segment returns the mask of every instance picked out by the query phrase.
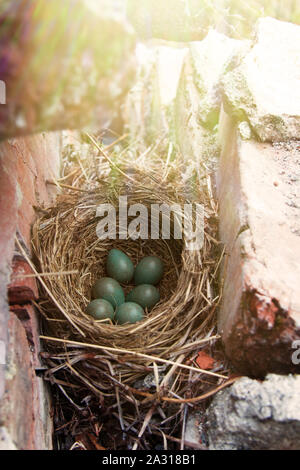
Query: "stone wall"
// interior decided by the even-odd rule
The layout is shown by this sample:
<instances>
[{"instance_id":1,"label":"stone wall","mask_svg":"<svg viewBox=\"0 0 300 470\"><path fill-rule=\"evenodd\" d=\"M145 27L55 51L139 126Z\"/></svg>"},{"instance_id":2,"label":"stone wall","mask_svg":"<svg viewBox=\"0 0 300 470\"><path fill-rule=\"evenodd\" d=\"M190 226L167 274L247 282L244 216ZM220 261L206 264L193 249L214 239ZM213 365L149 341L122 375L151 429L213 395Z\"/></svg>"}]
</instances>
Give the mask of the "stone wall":
<instances>
[{"instance_id":1,"label":"stone wall","mask_svg":"<svg viewBox=\"0 0 300 470\"><path fill-rule=\"evenodd\" d=\"M37 449L47 449L52 447L52 425L50 417L50 402L44 382L38 375L39 369L43 367L40 361L39 320L34 304L38 296L37 285L30 268L15 246L16 236L30 257L30 233L36 206L48 205L53 195L54 186L47 183L59 176L62 140L62 133L49 131L87 127L98 130L109 125L114 119L119 120L119 105L131 82L135 69L132 51L135 44L135 34L122 15L116 15L109 9L93 8L91 2L74 0L45 2L36 0L14 2L9 0L0 5L0 141L0 216L1 222L0 255L0 448Z\"/></svg>"},{"instance_id":2,"label":"stone wall","mask_svg":"<svg viewBox=\"0 0 300 470\"><path fill-rule=\"evenodd\" d=\"M252 41L235 40L211 30L203 40L177 46L163 42L141 46L137 53L139 76L127 99L124 116L134 143L143 142L145 147L159 143L159 148L169 159L172 150L180 151L185 161L187 178L195 170L215 182L215 193L220 209L220 237L226 248L222 271L224 283L223 299L219 315L219 328L227 355L238 371L256 377L262 377L269 372L282 373L297 372L300 368L291 361L294 342L300 339L300 306L298 296L299 265L297 261L300 256L299 231L299 152L300 126L299 65L297 45L300 40L300 27L268 18L258 21Z\"/></svg>"},{"instance_id":3,"label":"stone wall","mask_svg":"<svg viewBox=\"0 0 300 470\"><path fill-rule=\"evenodd\" d=\"M253 42L240 42L212 32L201 42L186 46L161 44L151 45L147 52L150 63L141 65L137 81L124 106L124 116L133 139L151 146L163 129L165 136L159 147L169 158L174 147L185 157L187 173L195 168L216 181L215 193L220 206L220 237L225 246L225 254L222 270L223 299L219 314L218 326L226 353L237 372L261 379L270 372L296 375L292 385L298 384L299 364L292 361L295 340L300 340L299 271L300 246L299 242L300 116L297 81L299 66L295 44L299 43L299 27L267 18L259 22ZM0 242L0 353L5 352L0 371L0 448L42 449L51 447L51 424L49 412L49 398L42 380L37 374L42 365L39 358L38 321L34 305L37 294L35 278L20 276L32 272L26 262L15 249L15 236L30 255L30 227L35 215L35 206L50 202L53 187L46 182L58 176L61 147L61 133L47 133L4 140L0 145L0 216L2 223ZM279 440L253 441L257 422L268 418L270 425L263 428L269 433L273 422L277 433L286 433L288 439L282 448L296 448L300 440L286 428L291 424L298 433L299 417L297 408L289 410L289 418L276 425L275 413L263 414L252 405L266 393L260 381L247 379L242 385L236 384L213 403L208 416L211 423L211 448L239 448L238 433L244 433L244 448L280 448ZM30 97L28 109L31 117L20 130L15 107L14 94L10 95L12 106L8 121L2 107L1 137L39 130L40 122L48 129L70 125L80 126L86 121L91 122L90 116L73 120L75 94L71 96L62 120L55 122L59 106L49 120L36 120L36 108L46 114L49 103L42 94L39 103ZM223 397L226 402L229 418L235 399L239 401L241 410L252 410L255 427L244 430L239 423L232 429L218 410ZM286 378L275 376L277 396L288 397ZM254 390L245 408L245 384ZM231 442L224 443L224 429L233 434ZM272 397L265 402L270 409L276 401ZM86 103L91 112L97 108L97 103ZM270 381L265 383L266 391L270 393ZM79 100L75 114L82 108ZM9 60L9 73L14 70ZM109 85L104 79L104 90Z\"/></svg>"},{"instance_id":4,"label":"stone wall","mask_svg":"<svg viewBox=\"0 0 300 470\"><path fill-rule=\"evenodd\" d=\"M147 75L142 75L137 102L149 105L139 107L139 118L134 130L150 143L148 122L153 122L156 139L162 129L167 136L166 141L181 153L186 162L187 175L195 169L210 179L219 205L219 234L225 248L220 284L222 288L222 302L218 315L218 328L227 357L237 373L247 375L213 399L206 416L206 424L210 449L299 449L299 410L297 394L299 386L300 316L299 292L300 220L300 138L299 55L300 27L268 18L258 21L252 41L236 41L212 30L204 39L185 46L170 44L163 67L154 55L154 65ZM156 86L162 83L163 70L173 70L176 62L177 70L169 76L169 87ZM165 96L170 96L170 89L173 93L166 120L166 108L162 105ZM201 426L195 423L189 426L188 432L195 431L197 445ZM149 104L156 103L155 112ZM161 47L169 47L167 41Z\"/></svg>"},{"instance_id":5,"label":"stone wall","mask_svg":"<svg viewBox=\"0 0 300 470\"><path fill-rule=\"evenodd\" d=\"M15 246L16 237L30 257L30 230L35 217L35 207L49 204L55 187L47 182L58 178L61 154L62 134L56 130L88 127L97 130L107 127L115 119L121 128L119 106L135 74L135 64L132 52L135 44L135 35L122 14L115 15L111 8L104 11L87 0L74 0L45 2L41 0L21 0L17 2L8 0L0 4L0 217L1 221L0 250L0 448L35 449L47 449L52 447L52 425L50 417L50 402L44 382L38 375L39 369L43 367L40 360L39 319L34 303L38 296L37 284L29 266Z\"/></svg>"},{"instance_id":6,"label":"stone wall","mask_svg":"<svg viewBox=\"0 0 300 470\"><path fill-rule=\"evenodd\" d=\"M299 398L300 376L296 375L282 376L273 374L269 374L263 382L245 377L241 378L231 387L218 393L207 411L207 421L206 426L208 430L209 450L298 450L300 445L300 409Z\"/></svg>"},{"instance_id":7,"label":"stone wall","mask_svg":"<svg viewBox=\"0 0 300 470\"><path fill-rule=\"evenodd\" d=\"M219 325L227 355L240 372L261 378L268 372L282 373L299 372L299 366L291 361L295 342L300 339L300 310L298 281L300 273L298 260L300 256L299 219L300 197L299 188L300 166L300 111L299 80L300 66L296 44L300 42L300 27L267 18L258 22L255 39L250 49L235 64L230 64L223 80L223 107L219 127L219 140L221 147L220 164L218 170L217 194L220 208L220 236L226 247L226 255L223 268L224 286L223 302L219 315Z\"/></svg>"},{"instance_id":8,"label":"stone wall","mask_svg":"<svg viewBox=\"0 0 300 470\"><path fill-rule=\"evenodd\" d=\"M32 274L30 267L15 248L15 236L19 239L26 251L30 256L30 229L35 216L35 206L49 203L53 195L53 187L45 182L59 176L61 145L61 133L56 133L47 133L21 138L11 139L0 144L0 214L1 224L0 247L1 252L0 269L0 338L2 355L0 369L0 449L16 448L21 449L50 449L52 445L52 424L50 416L50 399L43 379L38 376L38 371L42 366L39 355L40 350L39 333L39 317L32 302L39 297L35 277L22 277Z\"/></svg>"}]
</instances>

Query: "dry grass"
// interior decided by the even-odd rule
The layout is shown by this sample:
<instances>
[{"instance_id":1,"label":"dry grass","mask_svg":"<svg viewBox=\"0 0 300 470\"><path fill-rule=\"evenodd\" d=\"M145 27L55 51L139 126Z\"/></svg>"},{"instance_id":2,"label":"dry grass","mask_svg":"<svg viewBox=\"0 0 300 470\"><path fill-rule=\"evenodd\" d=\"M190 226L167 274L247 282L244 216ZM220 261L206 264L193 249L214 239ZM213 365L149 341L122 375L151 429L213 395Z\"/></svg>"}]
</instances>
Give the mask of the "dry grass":
<instances>
[{"instance_id":1,"label":"dry grass","mask_svg":"<svg viewBox=\"0 0 300 470\"><path fill-rule=\"evenodd\" d=\"M217 220L216 207L211 195L209 177L187 182L183 180L184 168L179 156L174 160L166 162L153 152L145 158L129 158L127 153L108 155L91 136L96 151L92 162L82 162L71 165L66 159L62 180L54 183L63 188L54 206L44 210L34 226L32 242L41 284L41 297L38 307L45 320L46 351L43 355L49 368L45 376L58 386L76 412L86 411L86 406L77 403L88 395L89 402L101 404L103 416L108 411L119 423L119 431L126 434L128 448L147 448L149 434L165 431L174 446L177 438L172 439L178 418L187 405L192 406L213 393L212 389L226 385L227 372L221 362L214 371L202 371L195 362L198 350L214 344L218 337L215 333L216 313L220 300L217 271L223 254L217 241ZM165 274L159 286L161 301L146 316L145 320L136 324L122 326L95 321L85 313L85 308L90 299L91 288L95 280L105 275L106 256L110 248L120 248L136 263L145 255L158 255L165 263ZM205 236L202 250L189 251L184 249L184 240L98 240L96 233L96 206L109 201L118 209L118 195L128 195L128 205L138 202L150 207L152 203L183 204L190 201L191 193L193 200L205 206ZM161 426L151 419L157 412L160 416ZM105 444L118 449L116 442ZM181 432L180 445L185 445ZM45 275L48 273L63 273L60 275ZM131 287L124 286L126 292Z\"/></svg>"}]
</instances>

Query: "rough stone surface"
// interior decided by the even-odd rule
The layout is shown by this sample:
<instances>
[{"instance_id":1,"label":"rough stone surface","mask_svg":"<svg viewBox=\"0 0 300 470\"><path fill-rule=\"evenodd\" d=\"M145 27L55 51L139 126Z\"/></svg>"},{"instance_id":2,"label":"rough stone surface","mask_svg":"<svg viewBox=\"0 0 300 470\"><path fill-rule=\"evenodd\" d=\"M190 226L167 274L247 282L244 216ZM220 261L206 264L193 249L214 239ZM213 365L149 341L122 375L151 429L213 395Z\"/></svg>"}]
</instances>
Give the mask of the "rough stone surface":
<instances>
[{"instance_id":1,"label":"rough stone surface","mask_svg":"<svg viewBox=\"0 0 300 470\"><path fill-rule=\"evenodd\" d=\"M299 290L300 268L299 264L300 252L299 220L300 202L299 184L300 174L300 145L296 142L287 144L275 145L242 139L234 122L226 113L222 112L220 127L220 138L222 149L218 174L217 189L220 211L220 236L226 247L226 254L223 266L224 289L218 324L222 337L227 355L238 370L247 375L261 377L269 372L280 373L299 372L299 365L292 363L293 342L300 339L300 307Z\"/></svg>"},{"instance_id":2,"label":"rough stone surface","mask_svg":"<svg viewBox=\"0 0 300 470\"><path fill-rule=\"evenodd\" d=\"M220 151L216 138L216 133L222 97L221 79L228 63L234 61L235 57L248 47L248 42L231 39L211 29L203 41L192 42L189 46L189 51L185 58L177 94L175 119L176 135L176 141L181 152L188 163L187 173L193 171L193 167L200 171L207 173L207 169L214 169Z\"/></svg>"},{"instance_id":3,"label":"rough stone surface","mask_svg":"<svg viewBox=\"0 0 300 470\"><path fill-rule=\"evenodd\" d=\"M272 18L261 18L257 24L255 41L250 51L244 56L239 65L225 75L224 80L224 96L226 108L230 114L234 114L239 120L248 120L252 129L261 141L269 141L274 142L300 138L300 89L299 85L300 65L299 45L300 41L300 26L290 23L279 21Z\"/></svg>"},{"instance_id":4,"label":"rough stone surface","mask_svg":"<svg viewBox=\"0 0 300 470\"><path fill-rule=\"evenodd\" d=\"M281 376L270 373L263 382L244 377L235 382L232 386L218 393L214 398L207 412L207 425L210 450L298 450L300 446L300 403L299 399L300 381L300 375Z\"/></svg>"},{"instance_id":5,"label":"rough stone surface","mask_svg":"<svg viewBox=\"0 0 300 470\"><path fill-rule=\"evenodd\" d=\"M195 82L194 71L191 62L188 57L185 61L176 98L175 121L175 129L176 143L187 164L186 171L187 180L195 170L199 172L207 172L207 168L211 169L214 168L220 150L216 140L216 132L203 126L200 119L199 100L199 92Z\"/></svg>"},{"instance_id":6,"label":"rough stone surface","mask_svg":"<svg viewBox=\"0 0 300 470\"><path fill-rule=\"evenodd\" d=\"M185 438L186 446L188 447L202 449L207 449L207 435L205 427L206 427L206 416L204 411L200 410L196 410L190 409L188 415L186 422L185 433Z\"/></svg>"},{"instance_id":7,"label":"rough stone surface","mask_svg":"<svg viewBox=\"0 0 300 470\"><path fill-rule=\"evenodd\" d=\"M16 233L30 254L30 228L35 215L34 206L48 204L53 196L54 185L47 185L47 181L59 176L61 141L60 133L45 133L12 139L0 143L0 213L1 223L0 246L0 327L1 357L4 352L4 364L0 364L0 412L1 418L0 447L9 449L15 447L21 449L48 449L52 448L51 437L51 423L49 411L49 400L43 380L35 375L35 368L41 366L39 358L38 319L33 307L29 302L38 295L34 278L15 279L22 271L29 275L30 271L25 261L18 256L14 258L14 242ZM10 313L8 308L7 287L10 282L9 299L13 304Z\"/></svg>"},{"instance_id":8,"label":"rough stone surface","mask_svg":"<svg viewBox=\"0 0 300 470\"><path fill-rule=\"evenodd\" d=\"M11 139L4 141L0 143L0 177L3 184L1 193L0 208L3 212L3 218L4 234L1 235L0 242L1 250L6 250L7 244L14 245L12 233L17 229L27 246L30 247L30 226L35 215L34 206L48 204L55 193L54 187L46 182L57 178L60 168L61 132L50 132L30 136ZM11 258L8 259L10 264Z\"/></svg>"},{"instance_id":9,"label":"rough stone surface","mask_svg":"<svg viewBox=\"0 0 300 470\"><path fill-rule=\"evenodd\" d=\"M17 200L15 174L15 161L8 158L4 167L3 162L3 156L0 155L0 218L1 222L0 245L0 333L0 340L5 346L8 340L7 329L8 316L7 295L7 284L9 283L10 267L13 252L14 242L14 235L16 231L17 221L16 212L17 214ZM4 390L4 369L2 365L0 367L0 400Z\"/></svg>"},{"instance_id":10,"label":"rough stone surface","mask_svg":"<svg viewBox=\"0 0 300 470\"><path fill-rule=\"evenodd\" d=\"M1 422L6 438L6 442L11 442L17 449L24 450L38 450L51 449L52 427L50 417L50 402L42 379L36 376L34 368L35 359L29 345L24 326L14 313L11 313L8 325L9 339L7 346L7 355L5 371L5 391L1 401Z\"/></svg>"},{"instance_id":11,"label":"rough stone surface","mask_svg":"<svg viewBox=\"0 0 300 470\"><path fill-rule=\"evenodd\" d=\"M4 427L0 427L0 450L17 450L17 449L10 436L6 428Z\"/></svg>"},{"instance_id":12,"label":"rough stone surface","mask_svg":"<svg viewBox=\"0 0 300 470\"><path fill-rule=\"evenodd\" d=\"M227 64L233 61L236 56L249 47L248 41L243 41L230 38L214 30L210 30L206 37L201 41L195 41L189 44L189 58L192 67L194 80L198 93L198 98L197 102L198 110L198 118L204 126L213 129L218 122L218 118L222 99L221 80Z\"/></svg>"},{"instance_id":13,"label":"rough stone surface","mask_svg":"<svg viewBox=\"0 0 300 470\"><path fill-rule=\"evenodd\" d=\"M29 349L32 354L31 358L34 368L40 368L41 364L39 356L40 350L40 344L39 333L40 329L39 320L38 314L34 307L31 303L21 305L17 304L10 306L10 312L13 312L21 322L26 334Z\"/></svg>"}]
</instances>

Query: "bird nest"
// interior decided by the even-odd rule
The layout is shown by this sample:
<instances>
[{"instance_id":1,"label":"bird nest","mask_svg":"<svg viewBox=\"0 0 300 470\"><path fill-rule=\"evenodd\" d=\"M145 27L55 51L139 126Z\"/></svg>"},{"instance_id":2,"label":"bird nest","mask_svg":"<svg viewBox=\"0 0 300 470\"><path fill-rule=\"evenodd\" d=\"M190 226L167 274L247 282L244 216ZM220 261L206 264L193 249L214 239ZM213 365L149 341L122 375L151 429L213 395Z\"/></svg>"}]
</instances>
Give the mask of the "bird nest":
<instances>
[{"instance_id":1,"label":"bird nest","mask_svg":"<svg viewBox=\"0 0 300 470\"><path fill-rule=\"evenodd\" d=\"M41 286L38 308L45 319L44 328L45 349L43 356L48 366L45 378L58 385L69 405L78 412L97 409L101 416L109 416L117 421L113 427L123 433L128 430L129 448L145 448L146 428L152 415L158 412L166 421L166 427L157 427L157 418L152 431L159 434L162 429L171 440L176 427L170 416L179 416L173 406L184 403L199 403L202 393L210 395L212 389L224 386L224 368L219 360L213 370L203 370L196 364L197 353L203 348L211 348L215 341L216 309L221 299L217 282L221 253L216 237L217 229L216 208L205 179L200 182L195 174L184 181L184 167L179 158L167 163L154 154L145 161L120 159L114 160L97 145L98 152L93 164L73 165L56 184L62 188L54 206L42 210L41 215L34 225L32 241L38 275ZM162 259L165 269L164 275L158 286L162 298L150 312L146 312L144 320L134 324L119 325L95 320L84 312L91 298L91 289L95 280L107 275L105 267L108 251L113 248L120 249L129 256L135 265L143 256L154 255ZM110 203L115 209L118 223L119 196L127 196L128 206L138 203L147 208L149 227L151 223L151 208L153 204L183 205L190 202L197 202L205 207L203 247L199 250L186 250L186 240L173 238L174 219L170 220L170 239L108 239L99 239L96 228L99 221L96 211L100 204ZM106 447L118 448L117 444L103 440ZM133 286L123 286L126 294Z\"/></svg>"}]
</instances>

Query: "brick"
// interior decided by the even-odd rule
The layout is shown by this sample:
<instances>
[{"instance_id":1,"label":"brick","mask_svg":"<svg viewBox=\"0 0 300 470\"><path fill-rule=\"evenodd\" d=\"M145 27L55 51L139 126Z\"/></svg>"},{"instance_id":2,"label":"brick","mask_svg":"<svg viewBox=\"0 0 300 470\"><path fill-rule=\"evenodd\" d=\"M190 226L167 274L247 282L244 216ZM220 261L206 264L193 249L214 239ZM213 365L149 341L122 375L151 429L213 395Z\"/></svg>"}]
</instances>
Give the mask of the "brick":
<instances>
[{"instance_id":1,"label":"brick","mask_svg":"<svg viewBox=\"0 0 300 470\"><path fill-rule=\"evenodd\" d=\"M207 370L213 369L215 365L216 360L204 351L199 351L196 360L197 365L202 369Z\"/></svg>"},{"instance_id":2,"label":"brick","mask_svg":"<svg viewBox=\"0 0 300 470\"><path fill-rule=\"evenodd\" d=\"M55 193L55 189L53 186L47 185L46 180L56 179L58 177L60 168L61 132L48 132L40 134L34 135L29 139L26 139L26 151L29 156L31 154L34 171L36 176L35 179L35 204L46 204L50 203L52 198Z\"/></svg>"},{"instance_id":3,"label":"brick","mask_svg":"<svg viewBox=\"0 0 300 470\"><path fill-rule=\"evenodd\" d=\"M16 256L12 263L12 270L13 270L10 283L8 286L8 295L9 303L14 304L18 304L27 303L38 298L38 290L36 281L35 277L20 277L23 276L29 276L33 274L32 270L27 261L20 257L21 256Z\"/></svg>"},{"instance_id":4,"label":"brick","mask_svg":"<svg viewBox=\"0 0 300 470\"><path fill-rule=\"evenodd\" d=\"M226 247L226 257L223 266L224 289L218 324L225 347L226 354L240 372L257 377L264 376L267 372L282 373L299 372L299 366L292 363L293 342L300 339L300 304L299 291L300 265L299 182L299 164L300 160L299 145L295 143L276 145L243 140L234 121L222 111L220 126L220 137L222 148L217 188L220 210L220 236Z\"/></svg>"},{"instance_id":5,"label":"brick","mask_svg":"<svg viewBox=\"0 0 300 470\"><path fill-rule=\"evenodd\" d=\"M0 215L1 223L0 246L0 260L2 268L10 263L12 249L14 243L12 234L15 232L17 223L16 216L18 201L16 187L16 160L13 158L11 153L6 153L7 145L0 144L0 183L1 187L0 196Z\"/></svg>"},{"instance_id":6,"label":"brick","mask_svg":"<svg viewBox=\"0 0 300 470\"><path fill-rule=\"evenodd\" d=\"M1 228L0 235L0 340L7 344L7 333L8 309L6 299L6 287L9 281L10 267L14 244L14 236L16 229L17 221L16 216L17 206L16 183L16 161L6 156L2 145L0 145L0 211ZM4 377L3 366L0 366L0 399L4 391Z\"/></svg>"},{"instance_id":7,"label":"brick","mask_svg":"<svg viewBox=\"0 0 300 470\"><path fill-rule=\"evenodd\" d=\"M10 306L10 311L14 313L18 318L21 322L25 330L26 335L29 348L32 354L32 359L34 367L40 367L40 360L38 355L40 350L39 329L39 324L38 315L33 305L29 303L21 305L14 304Z\"/></svg>"},{"instance_id":8,"label":"brick","mask_svg":"<svg viewBox=\"0 0 300 470\"><path fill-rule=\"evenodd\" d=\"M248 121L254 133L262 141L277 142L299 138L300 130L300 92L299 81L300 67L299 56L300 26L289 22L280 21L273 18L267 17L258 19L254 36L255 37L252 47L239 62L238 66L229 71L224 78L224 100L229 114L234 114L239 119L244 119Z\"/></svg>"},{"instance_id":9,"label":"brick","mask_svg":"<svg viewBox=\"0 0 300 470\"><path fill-rule=\"evenodd\" d=\"M50 402L44 385L41 378L37 377L35 373L32 353L29 348L25 329L21 321L12 311L8 324L9 332L9 341L7 347L7 356L6 371L5 392L0 404L1 422L1 426L5 431L6 437L6 441L20 450L24 450L51 449L52 424L50 418Z\"/></svg>"},{"instance_id":10,"label":"brick","mask_svg":"<svg viewBox=\"0 0 300 470\"><path fill-rule=\"evenodd\" d=\"M50 203L55 193L55 187L46 184L46 180L57 178L59 174L60 163L61 136L60 132L50 132L21 138L11 139L0 144L0 181L2 190L0 198L0 214L3 224L2 243L0 243L0 255L2 248L8 244L12 247L16 225L28 248L30 248L30 229L35 216L34 206Z\"/></svg>"},{"instance_id":11,"label":"brick","mask_svg":"<svg viewBox=\"0 0 300 470\"><path fill-rule=\"evenodd\" d=\"M39 366L38 319L30 301L38 296L35 278L12 278L8 288L12 267L15 274L31 274L31 270L25 261L19 256L12 262L14 251L14 241L17 230L30 253L30 229L35 216L33 205L49 203L55 191L54 186L48 188L46 180L59 175L60 153L60 132L41 134L0 142L0 216L1 222L0 245L0 340L5 347L7 366L0 365L0 408L1 420L0 447L27 449L49 449L52 445L49 395L41 377L36 376L34 368ZM7 303L7 289L10 300L13 304L9 323L9 311Z\"/></svg>"}]
</instances>

